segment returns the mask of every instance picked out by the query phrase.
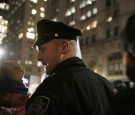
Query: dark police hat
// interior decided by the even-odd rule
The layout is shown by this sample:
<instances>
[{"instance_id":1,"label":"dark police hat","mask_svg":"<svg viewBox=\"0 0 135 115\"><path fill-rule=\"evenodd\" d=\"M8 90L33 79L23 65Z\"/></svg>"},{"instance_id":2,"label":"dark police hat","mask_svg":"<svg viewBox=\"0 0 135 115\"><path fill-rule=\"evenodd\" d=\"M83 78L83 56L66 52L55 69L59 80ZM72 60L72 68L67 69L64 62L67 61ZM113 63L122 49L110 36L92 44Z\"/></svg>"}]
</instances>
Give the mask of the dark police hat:
<instances>
[{"instance_id":1,"label":"dark police hat","mask_svg":"<svg viewBox=\"0 0 135 115\"><path fill-rule=\"evenodd\" d=\"M37 22L37 39L33 46L36 47L34 46L38 46L44 43L53 39L61 39L76 40L77 38L77 36L81 36L81 34L80 30L70 27L61 22L56 22L45 19L43 19Z\"/></svg>"}]
</instances>

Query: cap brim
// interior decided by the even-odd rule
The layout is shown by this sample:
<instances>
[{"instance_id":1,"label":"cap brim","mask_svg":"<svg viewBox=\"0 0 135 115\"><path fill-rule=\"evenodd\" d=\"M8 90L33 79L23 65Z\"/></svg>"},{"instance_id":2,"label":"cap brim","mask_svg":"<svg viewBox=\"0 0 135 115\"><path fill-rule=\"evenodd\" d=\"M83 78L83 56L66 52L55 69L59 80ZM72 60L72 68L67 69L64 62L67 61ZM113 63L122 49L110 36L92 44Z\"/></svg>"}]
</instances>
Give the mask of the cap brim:
<instances>
[{"instance_id":1,"label":"cap brim","mask_svg":"<svg viewBox=\"0 0 135 115\"><path fill-rule=\"evenodd\" d=\"M45 39L38 39L32 46L32 48L36 48L34 47L39 46L53 39L47 39L43 38Z\"/></svg>"}]
</instances>

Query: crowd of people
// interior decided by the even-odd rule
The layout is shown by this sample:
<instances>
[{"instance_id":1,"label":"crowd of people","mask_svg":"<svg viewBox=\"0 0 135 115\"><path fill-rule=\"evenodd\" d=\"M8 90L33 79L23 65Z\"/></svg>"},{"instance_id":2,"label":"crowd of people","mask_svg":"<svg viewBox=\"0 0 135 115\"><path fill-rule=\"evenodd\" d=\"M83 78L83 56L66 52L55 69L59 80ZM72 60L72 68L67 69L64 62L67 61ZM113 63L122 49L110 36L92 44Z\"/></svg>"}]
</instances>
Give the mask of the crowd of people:
<instances>
[{"instance_id":1,"label":"crowd of people","mask_svg":"<svg viewBox=\"0 0 135 115\"><path fill-rule=\"evenodd\" d=\"M130 89L124 89L121 91L114 91L114 89L107 79L100 75L87 68L82 58L81 60L77 55L77 39L82 36L80 30L72 27L68 26L61 22L56 22L45 19L43 19L37 22L37 39L32 47L37 49L37 60L42 62L44 66L46 74L49 76L43 80L43 81L37 88L33 94L29 97L28 89L22 81L22 78L25 72L23 65L14 61L9 61L3 62L0 66L0 115L134 115L135 113L134 107L135 99L134 101L135 90L134 88ZM126 63L125 64L127 77L135 83L135 39L134 41L135 35L135 13L128 18L126 25L121 34L120 45L125 52L124 58ZM123 87L122 83L119 88Z\"/></svg>"}]
</instances>

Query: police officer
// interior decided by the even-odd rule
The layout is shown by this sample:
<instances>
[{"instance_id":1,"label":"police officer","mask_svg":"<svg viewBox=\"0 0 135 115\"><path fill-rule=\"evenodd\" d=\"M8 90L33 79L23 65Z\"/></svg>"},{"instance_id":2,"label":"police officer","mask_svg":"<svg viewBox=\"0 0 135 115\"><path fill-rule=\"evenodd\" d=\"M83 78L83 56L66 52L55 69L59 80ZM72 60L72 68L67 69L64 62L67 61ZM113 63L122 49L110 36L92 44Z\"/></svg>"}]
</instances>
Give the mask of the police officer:
<instances>
[{"instance_id":1,"label":"police officer","mask_svg":"<svg viewBox=\"0 0 135 115\"><path fill-rule=\"evenodd\" d=\"M26 115L83 115L111 115L111 108L110 104L111 100L111 96L113 96L113 90L108 81L101 76L86 68L85 64L84 64L83 60L77 57L77 39L81 34L80 30L70 27L61 22L55 22L44 19L37 22L37 32L38 38L34 45L37 48L38 52L37 56L37 60L41 61L44 66L45 66L46 72L48 76L40 85L35 92L28 101L26 109L27 111Z\"/></svg>"}]
</instances>

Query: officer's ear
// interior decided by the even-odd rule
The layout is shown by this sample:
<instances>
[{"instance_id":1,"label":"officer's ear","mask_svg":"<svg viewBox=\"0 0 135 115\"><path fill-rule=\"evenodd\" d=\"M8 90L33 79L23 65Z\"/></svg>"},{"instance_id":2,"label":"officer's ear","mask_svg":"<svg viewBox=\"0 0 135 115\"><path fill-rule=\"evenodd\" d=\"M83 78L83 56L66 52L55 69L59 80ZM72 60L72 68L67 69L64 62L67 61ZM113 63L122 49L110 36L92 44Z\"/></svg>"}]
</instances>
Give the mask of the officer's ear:
<instances>
[{"instance_id":1,"label":"officer's ear","mask_svg":"<svg viewBox=\"0 0 135 115\"><path fill-rule=\"evenodd\" d=\"M61 43L61 54L63 54L67 53L70 49L70 44L68 40L62 40Z\"/></svg>"}]
</instances>

